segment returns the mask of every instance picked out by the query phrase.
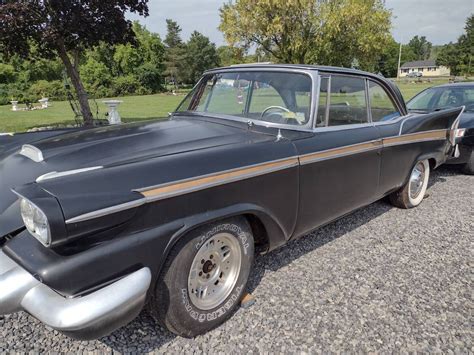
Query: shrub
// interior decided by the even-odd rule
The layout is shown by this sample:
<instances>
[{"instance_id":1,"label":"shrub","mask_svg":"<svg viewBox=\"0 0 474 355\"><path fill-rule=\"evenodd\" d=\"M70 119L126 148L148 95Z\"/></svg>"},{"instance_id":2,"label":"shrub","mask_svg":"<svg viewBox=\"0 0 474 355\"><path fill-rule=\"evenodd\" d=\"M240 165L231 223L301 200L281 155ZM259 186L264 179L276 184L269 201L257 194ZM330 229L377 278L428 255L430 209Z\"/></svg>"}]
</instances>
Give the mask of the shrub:
<instances>
[{"instance_id":1,"label":"shrub","mask_svg":"<svg viewBox=\"0 0 474 355\"><path fill-rule=\"evenodd\" d=\"M56 100L58 101L62 100L66 100L67 96L66 89L65 90L64 85L61 81L55 80L57 81L51 81L39 80L31 85L28 91L29 96L31 101L36 101L43 97L47 97L52 100Z\"/></svg>"},{"instance_id":2,"label":"shrub","mask_svg":"<svg viewBox=\"0 0 474 355\"><path fill-rule=\"evenodd\" d=\"M145 63L147 64L142 65L136 69L134 74L137 79L141 85L152 93L156 93L163 90L163 79L161 74L161 70L154 65L150 63Z\"/></svg>"},{"instance_id":3,"label":"shrub","mask_svg":"<svg viewBox=\"0 0 474 355\"><path fill-rule=\"evenodd\" d=\"M4 84L13 83L17 80L17 75L12 65L0 63L0 84Z\"/></svg>"},{"instance_id":4,"label":"shrub","mask_svg":"<svg viewBox=\"0 0 474 355\"><path fill-rule=\"evenodd\" d=\"M149 93L148 90L141 86L140 82L132 75L125 75L127 76L122 76L114 79L112 84L113 92L113 96L122 96L134 94L145 94Z\"/></svg>"}]
</instances>

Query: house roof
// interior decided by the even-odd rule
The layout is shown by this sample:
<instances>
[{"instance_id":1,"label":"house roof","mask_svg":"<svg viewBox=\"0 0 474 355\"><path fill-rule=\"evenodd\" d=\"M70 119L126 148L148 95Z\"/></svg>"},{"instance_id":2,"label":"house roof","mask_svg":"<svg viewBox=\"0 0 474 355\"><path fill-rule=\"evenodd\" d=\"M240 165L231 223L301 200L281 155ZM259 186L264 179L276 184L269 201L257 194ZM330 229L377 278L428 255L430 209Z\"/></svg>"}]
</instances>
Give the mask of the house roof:
<instances>
[{"instance_id":1,"label":"house roof","mask_svg":"<svg viewBox=\"0 0 474 355\"><path fill-rule=\"evenodd\" d=\"M429 67L435 67L437 66L435 60L424 60L420 61L413 61L404 63L401 67L402 68L410 68Z\"/></svg>"}]
</instances>

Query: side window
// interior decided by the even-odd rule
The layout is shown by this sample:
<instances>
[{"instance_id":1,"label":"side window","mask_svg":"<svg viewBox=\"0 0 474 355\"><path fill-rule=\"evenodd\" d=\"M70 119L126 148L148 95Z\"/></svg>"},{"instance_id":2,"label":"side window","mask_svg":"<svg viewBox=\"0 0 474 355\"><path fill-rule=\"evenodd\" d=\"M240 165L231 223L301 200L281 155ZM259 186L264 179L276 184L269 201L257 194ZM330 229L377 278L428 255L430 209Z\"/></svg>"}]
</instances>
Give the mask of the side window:
<instances>
[{"instance_id":1,"label":"side window","mask_svg":"<svg viewBox=\"0 0 474 355\"><path fill-rule=\"evenodd\" d=\"M368 118L365 84L365 79L361 78L338 75L332 75L331 78L329 103L330 101L329 114L329 119L328 126L368 123Z\"/></svg>"},{"instance_id":2,"label":"side window","mask_svg":"<svg viewBox=\"0 0 474 355\"><path fill-rule=\"evenodd\" d=\"M369 80L369 96L371 109L371 113L372 121L375 122L386 121L400 116L400 113L390 98L385 90L378 84Z\"/></svg>"},{"instance_id":3,"label":"side window","mask_svg":"<svg viewBox=\"0 0 474 355\"><path fill-rule=\"evenodd\" d=\"M329 78L327 77L322 77L321 80L320 84L319 101L317 111L316 123L316 127L324 127L326 124L326 112L328 96L328 86Z\"/></svg>"}]
</instances>

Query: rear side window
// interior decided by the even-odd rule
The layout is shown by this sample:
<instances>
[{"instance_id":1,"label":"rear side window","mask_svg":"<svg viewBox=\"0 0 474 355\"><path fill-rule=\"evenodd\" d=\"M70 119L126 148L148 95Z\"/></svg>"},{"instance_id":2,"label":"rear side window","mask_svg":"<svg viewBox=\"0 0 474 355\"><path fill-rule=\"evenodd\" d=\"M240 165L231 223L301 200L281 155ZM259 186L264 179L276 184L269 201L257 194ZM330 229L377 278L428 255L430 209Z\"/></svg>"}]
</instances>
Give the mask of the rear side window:
<instances>
[{"instance_id":1,"label":"rear side window","mask_svg":"<svg viewBox=\"0 0 474 355\"><path fill-rule=\"evenodd\" d=\"M400 113L394 104L385 90L378 84L369 80L369 95L371 110L371 116L373 122L387 121L400 116Z\"/></svg>"},{"instance_id":2,"label":"rear side window","mask_svg":"<svg viewBox=\"0 0 474 355\"><path fill-rule=\"evenodd\" d=\"M365 79L361 78L339 75L331 75L330 91L329 104L330 102L328 126L334 126L367 123L368 118L365 83Z\"/></svg>"}]
</instances>

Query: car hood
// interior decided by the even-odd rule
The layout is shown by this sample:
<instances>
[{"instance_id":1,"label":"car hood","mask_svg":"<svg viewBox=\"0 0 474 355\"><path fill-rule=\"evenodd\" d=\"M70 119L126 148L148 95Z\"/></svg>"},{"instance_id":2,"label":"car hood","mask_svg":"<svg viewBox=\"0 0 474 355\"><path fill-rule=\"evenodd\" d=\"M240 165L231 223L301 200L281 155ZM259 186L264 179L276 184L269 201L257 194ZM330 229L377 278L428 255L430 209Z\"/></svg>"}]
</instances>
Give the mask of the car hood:
<instances>
[{"instance_id":1,"label":"car hood","mask_svg":"<svg viewBox=\"0 0 474 355\"><path fill-rule=\"evenodd\" d=\"M274 136L250 131L243 126L208 121L195 117L160 121L153 121L113 126L70 132L37 141L33 141L32 145L41 151L44 158L43 162L36 162L19 154L19 148L2 156L0 151L0 237L13 231L15 226L19 228L22 224L19 218L17 198L12 192L12 188L35 182L39 176L53 172L60 172L101 166L106 167L111 167L169 155L221 146L247 142L252 143L274 139Z\"/></svg>"}]
</instances>

